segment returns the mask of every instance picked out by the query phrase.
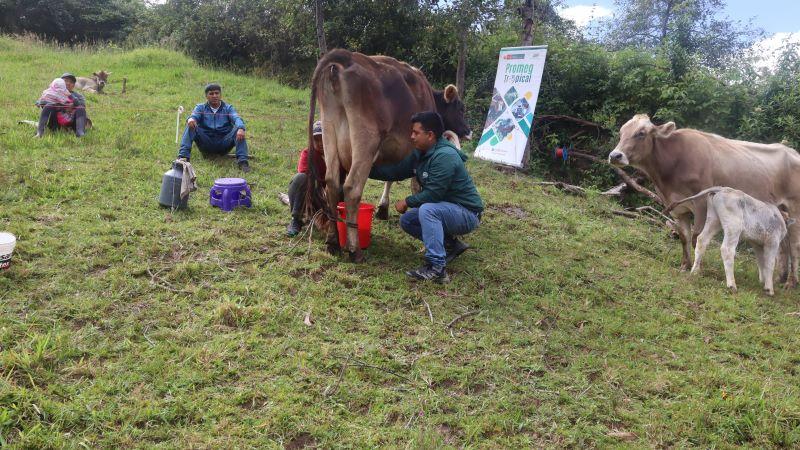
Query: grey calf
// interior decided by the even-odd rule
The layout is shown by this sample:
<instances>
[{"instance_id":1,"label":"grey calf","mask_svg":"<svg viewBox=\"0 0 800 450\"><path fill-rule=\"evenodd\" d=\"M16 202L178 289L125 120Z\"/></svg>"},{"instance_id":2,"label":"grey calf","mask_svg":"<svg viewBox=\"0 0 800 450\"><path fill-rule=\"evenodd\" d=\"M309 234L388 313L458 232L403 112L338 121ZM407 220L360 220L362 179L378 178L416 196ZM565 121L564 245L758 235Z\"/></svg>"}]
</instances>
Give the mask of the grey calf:
<instances>
[{"instance_id":1,"label":"grey calf","mask_svg":"<svg viewBox=\"0 0 800 450\"><path fill-rule=\"evenodd\" d=\"M768 204L754 198L741 191L726 187L712 187L670 205L665 212L669 211L679 204L708 195L706 224L697 239L694 264L691 270L692 275L698 273L700 269L702 258L710 241L720 230L724 230L724 238L721 247L721 251L726 277L727 286L735 292L734 263L737 244L742 237L753 246L759 270L759 280L764 283L764 290L769 295L773 295L773 274L780 247L787 233L786 216L774 205Z\"/></svg>"}]
</instances>

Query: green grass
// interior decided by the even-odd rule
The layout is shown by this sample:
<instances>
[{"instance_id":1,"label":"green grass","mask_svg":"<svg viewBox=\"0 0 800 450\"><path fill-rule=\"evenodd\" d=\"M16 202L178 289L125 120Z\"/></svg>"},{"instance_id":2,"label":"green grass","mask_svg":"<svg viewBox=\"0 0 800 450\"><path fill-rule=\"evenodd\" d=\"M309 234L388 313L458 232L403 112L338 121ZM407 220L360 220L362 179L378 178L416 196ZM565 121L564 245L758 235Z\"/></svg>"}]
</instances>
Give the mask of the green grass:
<instances>
[{"instance_id":1,"label":"green grass","mask_svg":"<svg viewBox=\"0 0 800 450\"><path fill-rule=\"evenodd\" d=\"M453 281L447 286L408 283L402 271L419 263L421 245L400 232L396 218L375 224L367 263L358 266L325 253L321 234L294 247L283 231L289 215L275 195L285 190L304 142L308 94L271 81L198 67L184 56L165 50L104 51L59 49L0 37L0 81L5 89L0 118L0 227L19 236L12 268L0 274L0 433L4 442L26 448L67 447L257 448L286 446L435 448L440 447L800 447L800 321L797 291L762 297L752 257L742 252L737 261L738 295L727 293L717 247L711 247L704 277L692 278L678 271L680 247L661 230L608 213L615 205L593 191L585 200L535 185L533 178L500 173L484 162L471 160L468 166L488 206L482 226L466 239L474 248L452 264ZM215 178L238 175L234 160L211 161L195 158L201 189L191 198L189 211L172 213L156 204L161 178L175 155L175 108L200 102L205 82L221 81L225 96L247 120L254 171L247 177L253 188L255 207L226 214L208 205L206 193ZM37 116L32 103L54 77L67 70L83 75L102 68L113 72L108 94L87 97L95 128L82 140L63 133L35 141L32 128L15 122ZM370 181L365 199L376 202L381 185ZM634 433L631 442L609 434L616 431ZM119 95L121 77L128 77L128 94ZM479 312L445 328L458 314ZM409 191L405 182L395 190L395 197ZM310 327L303 324L307 310L314 322Z\"/></svg>"}]
</instances>

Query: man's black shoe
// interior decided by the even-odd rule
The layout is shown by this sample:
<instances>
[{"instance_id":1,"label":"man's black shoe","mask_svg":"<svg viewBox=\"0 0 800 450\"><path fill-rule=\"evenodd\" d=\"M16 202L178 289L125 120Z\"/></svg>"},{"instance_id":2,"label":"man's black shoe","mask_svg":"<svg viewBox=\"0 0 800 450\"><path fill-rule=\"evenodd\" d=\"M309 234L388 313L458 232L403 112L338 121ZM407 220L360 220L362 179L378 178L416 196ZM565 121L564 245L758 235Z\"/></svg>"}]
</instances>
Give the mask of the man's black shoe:
<instances>
[{"instance_id":1,"label":"man's black shoe","mask_svg":"<svg viewBox=\"0 0 800 450\"><path fill-rule=\"evenodd\" d=\"M245 173L247 173L251 171L248 161L244 160L245 161L239 161L238 166L241 171Z\"/></svg>"},{"instance_id":2,"label":"man's black shoe","mask_svg":"<svg viewBox=\"0 0 800 450\"><path fill-rule=\"evenodd\" d=\"M287 227L287 234L289 237L293 237L297 235L301 230L303 226L302 220L293 217L290 223Z\"/></svg>"},{"instance_id":3,"label":"man's black shoe","mask_svg":"<svg viewBox=\"0 0 800 450\"><path fill-rule=\"evenodd\" d=\"M428 281L428 280L444 284L450 281L449 277L446 271L445 267L435 267L429 264L423 266L413 270L406 271L406 275L417 280Z\"/></svg>"},{"instance_id":4,"label":"man's black shoe","mask_svg":"<svg viewBox=\"0 0 800 450\"><path fill-rule=\"evenodd\" d=\"M453 260L460 255L465 251L470 248L470 246L456 238L452 238L452 240L445 242L445 247L446 255L445 259L448 264Z\"/></svg>"}]
</instances>

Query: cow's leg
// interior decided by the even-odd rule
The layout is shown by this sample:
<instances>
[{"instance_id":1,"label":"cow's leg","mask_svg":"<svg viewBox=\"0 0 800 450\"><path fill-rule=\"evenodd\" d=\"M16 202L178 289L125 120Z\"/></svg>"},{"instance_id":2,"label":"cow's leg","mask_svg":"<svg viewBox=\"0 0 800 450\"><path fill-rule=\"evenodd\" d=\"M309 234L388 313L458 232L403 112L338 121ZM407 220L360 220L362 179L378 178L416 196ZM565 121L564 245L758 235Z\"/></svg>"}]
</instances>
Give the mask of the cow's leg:
<instances>
[{"instance_id":1,"label":"cow's leg","mask_svg":"<svg viewBox=\"0 0 800 450\"><path fill-rule=\"evenodd\" d=\"M675 221L676 227L682 246L683 251L680 271L684 271L688 270L691 264L691 253L692 249L691 242L691 214L685 214L677 217Z\"/></svg>"},{"instance_id":2,"label":"cow's leg","mask_svg":"<svg viewBox=\"0 0 800 450\"><path fill-rule=\"evenodd\" d=\"M724 228L724 238L721 247L721 254L725 271L727 287L733 292L737 291L734 274L734 263L736 250L742 229L740 227L726 226Z\"/></svg>"},{"instance_id":3,"label":"cow's leg","mask_svg":"<svg viewBox=\"0 0 800 450\"><path fill-rule=\"evenodd\" d=\"M696 245L697 239L702 230L704 230L707 218L708 202L707 200L701 200L694 203L693 208L694 223L692 227L691 244L692 246Z\"/></svg>"},{"instance_id":4,"label":"cow's leg","mask_svg":"<svg viewBox=\"0 0 800 450\"><path fill-rule=\"evenodd\" d=\"M375 217L381 220L388 220L389 216L390 190L393 183L388 181L384 183L384 188L379 204Z\"/></svg>"},{"instance_id":5,"label":"cow's leg","mask_svg":"<svg viewBox=\"0 0 800 450\"><path fill-rule=\"evenodd\" d=\"M789 253L789 262L788 275L784 287L788 289L796 287L798 283L798 265L800 262L800 223L794 222L787 227L787 234ZM800 208L788 208L788 213L790 218L800 221Z\"/></svg>"},{"instance_id":6,"label":"cow's leg","mask_svg":"<svg viewBox=\"0 0 800 450\"><path fill-rule=\"evenodd\" d=\"M422 188L418 181L416 177L412 177L411 180L411 189L413 194L417 194L417 193L421 192Z\"/></svg>"},{"instance_id":7,"label":"cow's leg","mask_svg":"<svg viewBox=\"0 0 800 450\"><path fill-rule=\"evenodd\" d=\"M691 270L691 274L698 274L701 268L703 257L707 249L707 247L715 235L722 229L718 218L712 209L709 209L708 213L708 217L702 232L698 236L695 248L695 260Z\"/></svg>"},{"instance_id":8,"label":"cow's leg","mask_svg":"<svg viewBox=\"0 0 800 450\"><path fill-rule=\"evenodd\" d=\"M363 253L360 247L357 222L359 207L363 191L371 166L371 159L367 160L354 160L344 184L344 199L346 211L347 238L346 245L346 249L350 254L351 261L358 263L364 260Z\"/></svg>"},{"instance_id":9,"label":"cow's leg","mask_svg":"<svg viewBox=\"0 0 800 450\"><path fill-rule=\"evenodd\" d=\"M329 217L328 229L326 236L326 246L328 253L334 255L339 254L341 250L339 241L337 225L338 213L337 207L341 199L341 178L340 174L341 168L337 154L331 151L330 154L326 153L326 166L327 168L325 177L326 189L326 197L328 204L328 210L333 217ZM327 149L328 142L326 140L325 144Z\"/></svg>"},{"instance_id":10,"label":"cow's leg","mask_svg":"<svg viewBox=\"0 0 800 450\"><path fill-rule=\"evenodd\" d=\"M351 166L343 187L347 218L347 233L346 248L353 262L362 262L364 258L360 246L358 234L357 221L359 206L364 188L377 151L380 145L380 132L363 127L363 123L369 123L365 121L351 121L349 126L352 159ZM353 125L359 123L359 128Z\"/></svg>"},{"instance_id":11,"label":"cow's leg","mask_svg":"<svg viewBox=\"0 0 800 450\"><path fill-rule=\"evenodd\" d=\"M776 242L771 242L764 246L763 253L763 269L760 271L763 273L764 291L770 296L774 295L773 279L776 260L780 252L780 241Z\"/></svg>"}]
</instances>

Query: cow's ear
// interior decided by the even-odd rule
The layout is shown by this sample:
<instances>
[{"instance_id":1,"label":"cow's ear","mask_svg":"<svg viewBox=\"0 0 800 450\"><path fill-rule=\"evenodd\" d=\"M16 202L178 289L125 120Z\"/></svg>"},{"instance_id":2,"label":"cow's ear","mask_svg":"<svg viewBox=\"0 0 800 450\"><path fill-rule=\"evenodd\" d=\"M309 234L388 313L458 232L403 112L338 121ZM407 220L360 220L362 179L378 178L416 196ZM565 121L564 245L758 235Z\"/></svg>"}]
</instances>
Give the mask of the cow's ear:
<instances>
[{"instance_id":1,"label":"cow's ear","mask_svg":"<svg viewBox=\"0 0 800 450\"><path fill-rule=\"evenodd\" d=\"M676 126L674 122L668 122L658 127L657 126L658 132L658 134L662 137L668 137L676 130Z\"/></svg>"},{"instance_id":2,"label":"cow's ear","mask_svg":"<svg viewBox=\"0 0 800 450\"><path fill-rule=\"evenodd\" d=\"M445 87L443 96L445 101L448 103L450 103L457 99L459 95L457 87L451 84Z\"/></svg>"}]
</instances>

